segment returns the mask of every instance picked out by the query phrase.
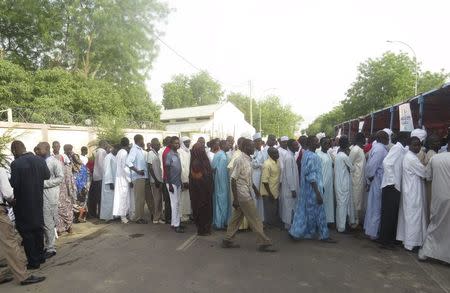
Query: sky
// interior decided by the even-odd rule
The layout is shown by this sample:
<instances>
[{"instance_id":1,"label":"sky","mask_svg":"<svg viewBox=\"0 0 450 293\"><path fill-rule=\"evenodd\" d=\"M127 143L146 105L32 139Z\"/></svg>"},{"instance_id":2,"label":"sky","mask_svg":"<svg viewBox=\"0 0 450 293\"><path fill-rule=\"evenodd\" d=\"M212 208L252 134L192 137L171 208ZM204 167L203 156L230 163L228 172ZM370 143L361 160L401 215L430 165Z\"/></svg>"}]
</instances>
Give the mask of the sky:
<instances>
[{"instance_id":1,"label":"sky","mask_svg":"<svg viewBox=\"0 0 450 293\"><path fill-rule=\"evenodd\" d=\"M375 1L361 0L271 0L170 0L166 2L172 10L166 24L159 26L164 33L161 39L196 67L207 71L220 82L226 93L233 92L249 93L249 80L252 85L252 97L258 100L269 94L279 95L283 103L290 104L295 112L304 117L304 128L319 115L330 110L345 98L345 92L356 78L358 65L369 58L379 57L387 51L412 53L405 45L386 43L387 40L398 40L408 43L414 50L424 70L437 71L443 69L450 72L450 48L448 11L450 11L450 0L379 0ZM193 74L199 71L159 42L160 50L146 85L154 101L162 102L162 84L169 81L174 74Z\"/></svg>"}]
</instances>

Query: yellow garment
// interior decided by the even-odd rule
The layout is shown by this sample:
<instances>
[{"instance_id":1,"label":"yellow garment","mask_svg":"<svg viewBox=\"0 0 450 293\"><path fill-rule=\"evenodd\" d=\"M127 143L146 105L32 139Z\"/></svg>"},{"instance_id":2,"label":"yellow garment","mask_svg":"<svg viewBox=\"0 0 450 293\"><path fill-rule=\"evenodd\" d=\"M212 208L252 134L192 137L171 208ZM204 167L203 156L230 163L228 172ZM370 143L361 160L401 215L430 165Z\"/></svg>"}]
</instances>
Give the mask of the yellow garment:
<instances>
[{"instance_id":1,"label":"yellow garment","mask_svg":"<svg viewBox=\"0 0 450 293\"><path fill-rule=\"evenodd\" d=\"M264 163L262 169L261 183L260 188L260 192L262 196L268 196L269 194L264 185L264 183L268 183L271 191L276 200L279 196L279 190L280 174L281 172L279 164L271 158L268 158Z\"/></svg>"}]
</instances>

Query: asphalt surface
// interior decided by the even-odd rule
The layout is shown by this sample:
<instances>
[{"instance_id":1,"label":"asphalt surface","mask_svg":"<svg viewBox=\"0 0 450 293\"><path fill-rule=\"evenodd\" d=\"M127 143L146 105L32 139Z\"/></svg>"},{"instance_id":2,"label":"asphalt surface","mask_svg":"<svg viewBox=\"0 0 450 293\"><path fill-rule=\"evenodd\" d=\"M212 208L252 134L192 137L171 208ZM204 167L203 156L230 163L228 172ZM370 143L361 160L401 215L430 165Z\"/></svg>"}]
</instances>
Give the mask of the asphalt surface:
<instances>
[{"instance_id":1,"label":"asphalt surface","mask_svg":"<svg viewBox=\"0 0 450 293\"><path fill-rule=\"evenodd\" d=\"M450 267L434 262L426 263L418 262L415 255L400 249L393 251L380 249L375 243L363 238L360 234L353 235L331 234L339 242L335 244L328 244L310 240L297 242L291 242L286 233L275 229L266 231L280 250L276 253L261 253L256 250L255 235L249 232L238 233L236 240L242 247L238 249L222 249L219 244L225 232L217 232L207 237L196 237L194 226L189 226L186 234L176 234L165 225L113 224L107 225L99 225L88 234L78 238L70 238L60 247L56 256L45 263L40 270L32 273L47 276L47 280L42 283L26 287L21 287L13 283L0 285L0 292L184 292L381 292L450 292Z\"/></svg>"}]
</instances>

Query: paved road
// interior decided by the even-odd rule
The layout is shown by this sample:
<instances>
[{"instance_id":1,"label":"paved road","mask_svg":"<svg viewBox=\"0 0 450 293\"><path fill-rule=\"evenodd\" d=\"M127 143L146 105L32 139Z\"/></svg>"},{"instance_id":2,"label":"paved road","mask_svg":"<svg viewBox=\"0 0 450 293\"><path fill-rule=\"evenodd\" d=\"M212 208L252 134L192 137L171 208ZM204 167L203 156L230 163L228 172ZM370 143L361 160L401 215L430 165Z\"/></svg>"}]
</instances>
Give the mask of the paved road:
<instances>
[{"instance_id":1,"label":"paved road","mask_svg":"<svg viewBox=\"0 0 450 293\"><path fill-rule=\"evenodd\" d=\"M0 286L0 292L160 292L319 292L450 292L450 267L434 263L417 263L415 256L402 250L392 251L381 250L373 243L356 235L332 235L340 242L334 245L311 241L293 242L289 240L285 233L277 230L269 230L268 233L280 249L279 253L267 254L256 252L255 239L253 233L239 233L236 240L242 245L240 249L227 250L220 248L220 240L223 236L223 232L216 232L212 236L198 238L194 233L194 227L190 226L187 234L178 234L168 231L168 227L163 225L112 224L101 228L92 234L66 243L59 250L58 255L46 263L38 273L48 276L47 282L25 288L9 284Z\"/></svg>"}]
</instances>

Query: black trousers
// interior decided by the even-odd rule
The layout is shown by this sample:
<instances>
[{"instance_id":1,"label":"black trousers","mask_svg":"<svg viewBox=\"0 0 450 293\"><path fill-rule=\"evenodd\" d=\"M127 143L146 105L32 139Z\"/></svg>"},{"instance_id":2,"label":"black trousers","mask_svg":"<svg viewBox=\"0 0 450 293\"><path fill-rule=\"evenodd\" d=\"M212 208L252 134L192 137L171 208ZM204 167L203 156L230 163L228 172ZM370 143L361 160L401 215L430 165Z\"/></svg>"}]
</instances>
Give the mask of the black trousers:
<instances>
[{"instance_id":1,"label":"black trousers","mask_svg":"<svg viewBox=\"0 0 450 293\"><path fill-rule=\"evenodd\" d=\"M92 181L89 192L87 205L88 211L88 217L91 218L99 218L100 213L101 197L102 184L102 180L98 180L100 181Z\"/></svg>"},{"instance_id":2,"label":"black trousers","mask_svg":"<svg viewBox=\"0 0 450 293\"><path fill-rule=\"evenodd\" d=\"M400 201L401 193L396 189L394 185L390 185L383 188L382 191L381 215L380 226L379 241L384 244L393 244L396 239L398 216Z\"/></svg>"},{"instance_id":3,"label":"black trousers","mask_svg":"<svg viewBox=\"0 0 450 293\"><path fill-rule=\"evenodd\" d=\"M170 224L171 222L171 213L172 213L171 209L171 205L169 193L167 188L166 184L162 183L162 189L164 205L164 219L167 224Z\"/></svg>"},{"instance_id":4,"label":"black trousers","mask_svg":"<svg viewBox=\"0 0 450 293\"><path fill-rule=\"evenodd\" d=\"M22 238L23 242L22 242L26 256L27 256L28 264L32 266L40 266L41 262L45 261L44 252L44 231L42 227L40 228L36 228L31 230L27 229L17 229Z\"/></svg>"},{"instance_id":5,"label":"black trousers","mask_svg":"<svg viewBox=\"0 0 450 293\"><path fill-rule=\"evenodd\" d=\"M281 228L282 227L279 212L279 202L278 200L268 196L263 196L264 212L264 217L265 219L264 224L268 226Z\"/></svg>"}]
</instances>

